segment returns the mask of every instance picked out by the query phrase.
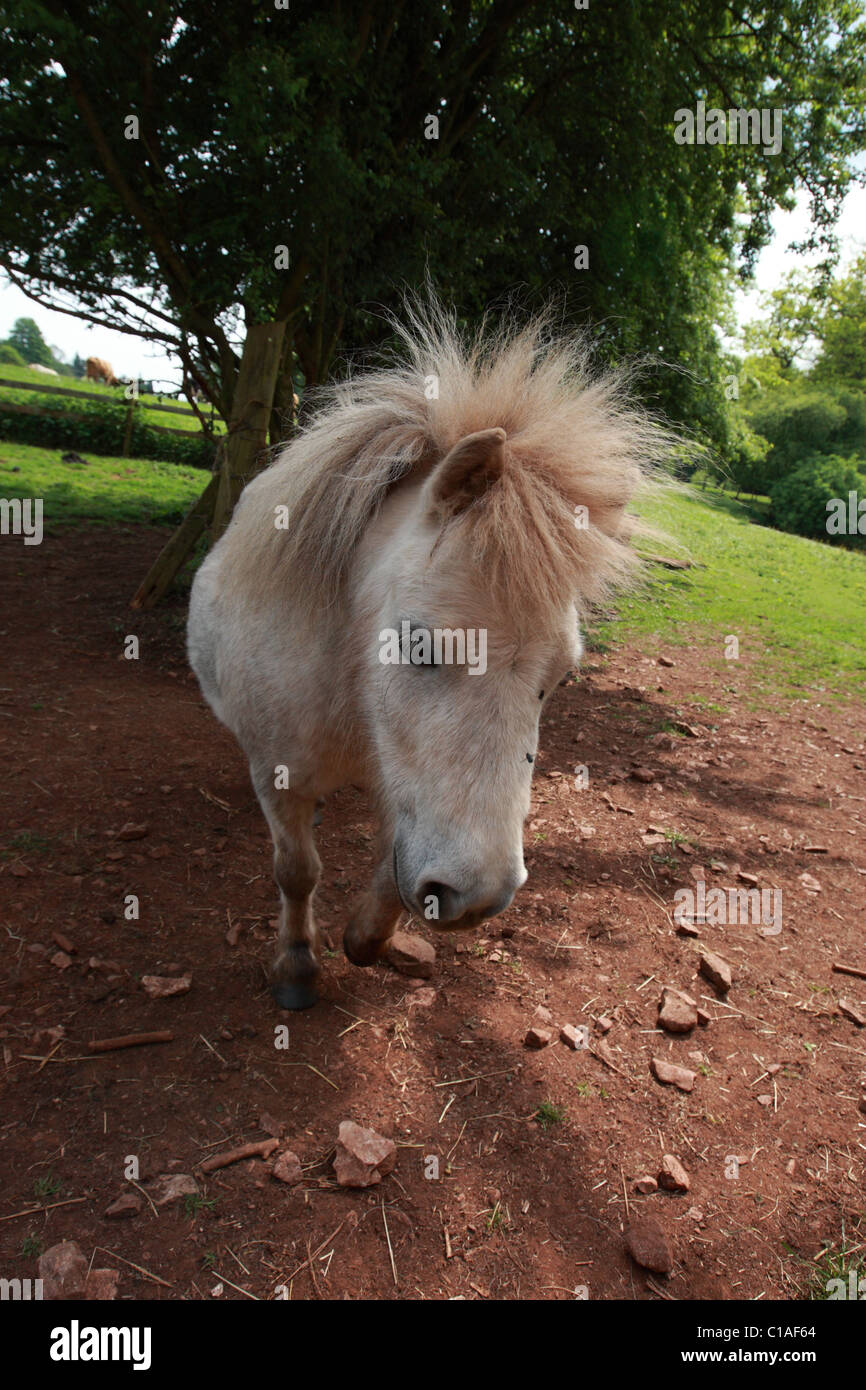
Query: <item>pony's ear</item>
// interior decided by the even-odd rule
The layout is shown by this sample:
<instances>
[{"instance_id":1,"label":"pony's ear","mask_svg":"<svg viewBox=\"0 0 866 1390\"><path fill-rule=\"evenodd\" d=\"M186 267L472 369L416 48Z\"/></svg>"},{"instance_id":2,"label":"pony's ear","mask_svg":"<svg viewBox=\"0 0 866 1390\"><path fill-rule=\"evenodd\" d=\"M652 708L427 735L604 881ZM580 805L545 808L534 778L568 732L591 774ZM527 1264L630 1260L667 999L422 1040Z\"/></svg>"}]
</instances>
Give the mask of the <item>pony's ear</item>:
<instances>
[{"instance_id":1,"label":"pony's ear","mask_svg":"<svg viewBox=\"0 0 866 1390\"><path fill-rule=\"evenodd\" d=\"M428 504L439 516L455 515L463 511L484 494L500 476L504 465L504 444L507 438L505 430L497 427L467 435L456 444L436 467L427 482Z\"/></svg>"}]
</instances>

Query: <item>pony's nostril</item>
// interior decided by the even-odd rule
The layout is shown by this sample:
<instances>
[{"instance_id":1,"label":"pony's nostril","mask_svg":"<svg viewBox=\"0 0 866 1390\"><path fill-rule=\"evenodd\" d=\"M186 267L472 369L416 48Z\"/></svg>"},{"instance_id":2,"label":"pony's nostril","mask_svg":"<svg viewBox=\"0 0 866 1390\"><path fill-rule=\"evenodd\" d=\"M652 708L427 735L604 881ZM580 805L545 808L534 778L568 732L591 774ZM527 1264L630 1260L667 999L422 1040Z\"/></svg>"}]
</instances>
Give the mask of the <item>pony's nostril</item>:
<instances>
[{"instance_id":1,"label":"pony's nostril","mask_svg":"<svg viewBox=\"0 0 866 1390\"><path fill-rule=\"evenodd\" d=\"M436 921L447 921L452 915L458 896L448 885L438 881L430 880L421 884L417 894L417 901L425 920Z\"/></svg>"}]
</instances>

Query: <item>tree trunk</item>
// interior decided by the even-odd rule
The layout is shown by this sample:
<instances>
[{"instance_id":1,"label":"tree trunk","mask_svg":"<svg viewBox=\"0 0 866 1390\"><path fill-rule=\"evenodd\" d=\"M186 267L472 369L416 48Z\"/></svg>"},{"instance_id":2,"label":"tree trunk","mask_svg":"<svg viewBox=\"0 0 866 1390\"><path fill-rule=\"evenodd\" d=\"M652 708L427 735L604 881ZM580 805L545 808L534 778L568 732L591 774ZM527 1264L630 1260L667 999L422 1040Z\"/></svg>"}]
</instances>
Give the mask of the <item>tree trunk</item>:
<instances>
[{"instance_id":1,"label":"tree trunk","mask_svg":"<svg viewBox=\"0 0 866 1390\"><path fill-rule=\"evenodd\" d=\"M253 325L247 332L235 390L225 452L223 456L212 526L212 537L215 542L226 528L243 487L265 466L268 432L286 327L286 321Z\"/></svg>"},{"instance_id":2,"label":"tree trunk","mask_svg":"<svg viewBox=\"0 0 866 1390\"><path fill-rule=\"evenodd\" d=\"M294 432L297 416L295 405L295 391L293 371L295 357L292 336L288 331L284 338L282 353L274 392L269 429L270 444L272 448L290 439Z\"/></svg>"},{"instance_id":3,"label":"tree trunk","mask_svg":"<svg viewBox=\"0 0 866 1390\"><path fill-rule=\"evenodd\" d=\"M202 494L192 506L180 526L160 553L131 600L131 607L138 609L152 608L164 594L203 533L211 527L214 541L226 527L243 486L264 465L267 434L286 324L282 321L253 326L248 331L235 387L229 433L219 441L214 473Z\"/></svg>"},{"instance_id":4,"label":"tree trunk","mask_svg":"<svg viewBox=\"0 0 866 1390\"><path fill-rule=\"evenodd\" d=\"M147 609L153 607L164 594L199 539L209 526L212 518L219 482L219 474L214 473L204 491L192 506L178 529L159 555L133 597L130 606L134 609Z\"/></svg>"}]
</instances>

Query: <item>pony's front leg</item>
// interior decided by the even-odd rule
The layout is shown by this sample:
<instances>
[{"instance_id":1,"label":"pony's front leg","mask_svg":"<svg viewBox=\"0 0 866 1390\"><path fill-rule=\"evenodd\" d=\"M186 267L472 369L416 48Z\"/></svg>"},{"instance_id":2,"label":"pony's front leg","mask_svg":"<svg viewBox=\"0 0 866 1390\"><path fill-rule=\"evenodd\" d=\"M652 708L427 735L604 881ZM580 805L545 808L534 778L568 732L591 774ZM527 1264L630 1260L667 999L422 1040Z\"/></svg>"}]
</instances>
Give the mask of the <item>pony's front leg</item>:
<instances>
[{"instance_id":1,"label":"pony's front leg","mask_svg":"<svg viewBox=\"0 0 866 1390\"><path fill-rule=\"evenodd\" d=\"M358 966L371 966L382 954L388 942L393 935L405 910L396 890L392 867L391 852L378 863L370 888L363 895L344 932L343 945L345 954L350 962Z\"/></svg>"},{"instance_id":2,"label":"pony's front leg","mask_svg":"<svg viewBox=\"0 0 866 1390\"><path fill-rule=\"evenodd\" d=\"M312 830L317 803L284 790L275 790L254 776L254 783L274 839L274 876L280 891L280 912L276 954L271 971L271 988L277 1004L286 1009L301 1010L318 1002L315 981L321 969L317 954L317 932L312 909L312 898L321 873L321 863L314 844Z\"/></svg>"}]
</instances>

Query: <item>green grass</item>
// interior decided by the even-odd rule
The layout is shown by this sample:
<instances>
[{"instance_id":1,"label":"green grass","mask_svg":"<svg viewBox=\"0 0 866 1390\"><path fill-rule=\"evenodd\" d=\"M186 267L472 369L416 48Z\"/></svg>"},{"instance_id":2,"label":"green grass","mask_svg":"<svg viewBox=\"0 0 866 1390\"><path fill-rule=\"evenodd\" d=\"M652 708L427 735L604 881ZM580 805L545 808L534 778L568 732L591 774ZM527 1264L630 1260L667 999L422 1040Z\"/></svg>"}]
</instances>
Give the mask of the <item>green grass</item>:
<instances>
[{"instance_id":1,"label":"green grass","mask_svg":"<svg viewBox=\"0 0 866 1390\"><path fill-rule=\"evenodd\" d=\"M639 515L669 539L640 541L642 551L690 557L694 567L680 572L651 564L646 587L619 603L618 617L603 630L610 639L635 641L651 654L664 646L710 645L709 665L719 679L719 701L724 703L725 687L736 687L741 659L757 679L756 699L777 696L862 696L866 691L866 555L779 532L756 523L751 507L724 494L681 491L642 500ZM738 637L740 659L725 659L725 637Z\"/></svg>"},{"instance_id":2,"label":"green grass","mask_svg":"<svg viewBox=\"0 0 866 1390\"><path fill-rule=\"evenodd\" d=\"M0 497L43 498L43 526L47 533L61 526L91 522L104 525L136 523L166 525L178 523L209 480L205 470L170 463L82 454L87 463L62 463L63 449L52 449L0 440Z\"/></svg>"},{"instance_id":3,"label":"green grass","mask_svg":"<svg viewBox=\"0 0 866 1390\"><path fill-rule=\"evenodd\" d=\"M859 1301L865 1296L859 1289L860 1281L866 1279L866 1266L861 1258L854 1258L860 1246L850 1250L843 1230L840 1244L824 1252L811 1275L807 1296L812 1301L848 1301L852 1296Z\"/></svg>"},{"instance_id":4,"label":"green grass","mask_svg":"<svg viewBox=\"0 0 866 1390\"><path fill-rule=\"evenodd\" d=\"M565 1110L550 1101L543 1101L535 1112L535 1118L543 1129L549 1129L564 1122L566 1115Z\"/></svg>"},{"instance_id":5,"label":"green grass","mask_svg":"<svg viewBox=\"0 0 866 1390\"><path fill-rule=\"evenodd\" d=\"M0 379L30 383L41 387L52 386L74 391L84 395L99 396L109 400L125 402L124 386L111 387L102 382L96 382L70 377L49 377L24 367L0 363ZM146 393L139 397L143 423L198 432L201 428L198 419L184 398L177 399ZM41 396L30 390L2 386L0 390L0 399L20 404L41 404L46 410L62 408L61 402L70 398L53 397L48 393ZM148 405L155 405L160 403L182 407L184 414L147 409ZM224 423L215 419L215 433L224 432ZM210 405L201 405L201 410L206 420L210 415Z\"/></svg>"}]
</instances>

